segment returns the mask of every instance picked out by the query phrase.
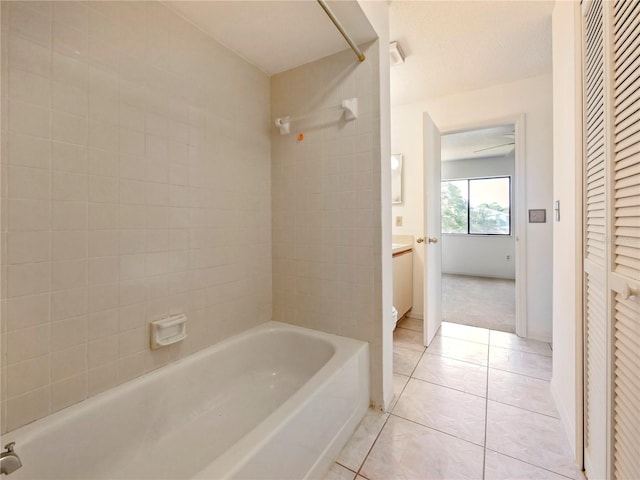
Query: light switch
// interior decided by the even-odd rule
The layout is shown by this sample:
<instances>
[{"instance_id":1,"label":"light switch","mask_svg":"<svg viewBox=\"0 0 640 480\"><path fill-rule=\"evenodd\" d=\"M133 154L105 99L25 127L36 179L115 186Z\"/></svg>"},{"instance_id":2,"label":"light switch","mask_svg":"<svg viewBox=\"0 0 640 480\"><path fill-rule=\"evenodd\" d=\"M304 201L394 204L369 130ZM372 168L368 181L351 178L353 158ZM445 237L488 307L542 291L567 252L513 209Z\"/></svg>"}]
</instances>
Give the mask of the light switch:
<instances>
[{"instance_id":1,"label":"light switch","mask_svg":"<svg viewBox=\"0 0 640 480\"><path fill-rule=\"evenodd\" d=\"M396 216L395 219L395 226L397 226L399 227L403 225L403 217L401 216Z\"/></svg>"}]
</instances>

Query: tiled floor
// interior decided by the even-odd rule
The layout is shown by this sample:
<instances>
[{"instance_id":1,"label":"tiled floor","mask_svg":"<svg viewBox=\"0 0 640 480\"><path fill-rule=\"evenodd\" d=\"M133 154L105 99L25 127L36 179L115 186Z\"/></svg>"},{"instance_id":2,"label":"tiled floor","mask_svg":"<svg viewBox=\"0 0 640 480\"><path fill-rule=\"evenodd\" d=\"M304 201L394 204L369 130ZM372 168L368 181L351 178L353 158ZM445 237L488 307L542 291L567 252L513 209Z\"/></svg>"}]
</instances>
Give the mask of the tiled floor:
<instances>
[{"instance_id":1,"label":"tiled floor","mask_svg":"<svg viewBox=\"0 0 640 480\"><path fill-rule=\"evenodd\" d=\"M551 368L551 349L548 344L519 338L512 334L446 322L428 349L422 347L422 325L420 321L406 319L399 323L394 335L394 389L396 397L390 413L369 411L327 475L326 480L462 479L489 480L520 479L583 479L581 472L573 465L568 444L549 391Z\"/></svg>"}]
</instances>

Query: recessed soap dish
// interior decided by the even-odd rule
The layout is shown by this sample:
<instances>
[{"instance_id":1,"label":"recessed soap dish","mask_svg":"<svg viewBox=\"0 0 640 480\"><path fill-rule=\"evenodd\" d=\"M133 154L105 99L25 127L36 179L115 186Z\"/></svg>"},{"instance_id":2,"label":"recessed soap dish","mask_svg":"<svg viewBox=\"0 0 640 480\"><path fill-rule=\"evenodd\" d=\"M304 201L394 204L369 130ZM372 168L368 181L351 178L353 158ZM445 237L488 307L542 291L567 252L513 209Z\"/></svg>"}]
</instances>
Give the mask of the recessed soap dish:
<instances>
[{"instance_id":1,"label":"recessed soap dish","mask_svg":"<svg viewBox=\"0 0 640 480\"><path fill-rule=\"evenodd\" d=\"M154 349L174 344L186 338L186 324L187 318L185 314L179 314L151 322L151 348Z\"/></svg>"}]
</instances>

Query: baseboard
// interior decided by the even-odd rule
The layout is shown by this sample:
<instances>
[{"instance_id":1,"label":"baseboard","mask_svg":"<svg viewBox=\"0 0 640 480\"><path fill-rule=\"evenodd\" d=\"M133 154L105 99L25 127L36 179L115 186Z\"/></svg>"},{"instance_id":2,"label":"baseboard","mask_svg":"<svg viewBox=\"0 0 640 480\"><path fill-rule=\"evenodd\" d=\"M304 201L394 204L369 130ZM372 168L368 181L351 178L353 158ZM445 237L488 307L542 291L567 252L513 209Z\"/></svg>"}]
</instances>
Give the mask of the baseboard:
<instances>
[{"instance_id":1,"label":"baseboard","mask_svg":"<svg viewBox=\"0 0 640 480\"><path fill-rule=\"evenodd\" d=\"M571 449L573 456L574 464L577 456L575 439L576 435L576 431L571 431L568 427L573 423L570 417L567 413L564 404L559 401L559 395L553 378L550 383L550 391L556 407L558 411L563 428ZM582 465L578 467L582 470Z\"/></svg>"}]
</instances>

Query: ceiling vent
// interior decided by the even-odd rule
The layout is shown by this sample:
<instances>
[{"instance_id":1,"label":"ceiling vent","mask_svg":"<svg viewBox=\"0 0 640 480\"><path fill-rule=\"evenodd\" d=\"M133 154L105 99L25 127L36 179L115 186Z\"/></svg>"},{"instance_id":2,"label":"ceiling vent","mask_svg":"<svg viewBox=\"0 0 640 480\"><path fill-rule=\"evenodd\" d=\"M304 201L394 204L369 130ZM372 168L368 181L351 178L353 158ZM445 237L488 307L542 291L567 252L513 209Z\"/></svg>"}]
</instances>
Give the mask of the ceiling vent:
<instances>
[{"instance_id":1,"label":"ceiling vent","mask_svg":"<svg viewBox=\"0 0 640 480\"><path fill-rule=\"evenodd\" d=\"M404 63L406 57L398 41L390 42L389 48L390 56L390 62L391 66L400 65Z\"/></svg>"}]
</instances>

